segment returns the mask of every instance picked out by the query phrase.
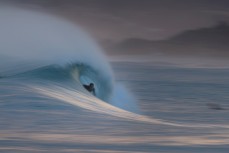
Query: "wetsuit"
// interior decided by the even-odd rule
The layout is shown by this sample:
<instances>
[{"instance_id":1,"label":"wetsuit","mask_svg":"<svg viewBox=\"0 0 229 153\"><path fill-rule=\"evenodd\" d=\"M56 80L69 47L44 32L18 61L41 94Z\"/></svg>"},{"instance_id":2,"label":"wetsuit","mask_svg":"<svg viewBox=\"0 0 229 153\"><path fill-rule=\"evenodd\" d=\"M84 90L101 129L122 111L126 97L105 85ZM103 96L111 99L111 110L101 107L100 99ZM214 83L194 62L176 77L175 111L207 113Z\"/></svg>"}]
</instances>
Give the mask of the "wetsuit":
<instances>
[{"instance_id":1,"label":"wetsuit","mask_svg":"<svg viewBox=\"0 0 229 153\"><path fill-rule=\"evenodd\" d=\"M91 94L92 92L94 96L95 94L95 90L94 86L90 85L83 85L85 89L89 91Z\"/></svg>"}]
</instances>

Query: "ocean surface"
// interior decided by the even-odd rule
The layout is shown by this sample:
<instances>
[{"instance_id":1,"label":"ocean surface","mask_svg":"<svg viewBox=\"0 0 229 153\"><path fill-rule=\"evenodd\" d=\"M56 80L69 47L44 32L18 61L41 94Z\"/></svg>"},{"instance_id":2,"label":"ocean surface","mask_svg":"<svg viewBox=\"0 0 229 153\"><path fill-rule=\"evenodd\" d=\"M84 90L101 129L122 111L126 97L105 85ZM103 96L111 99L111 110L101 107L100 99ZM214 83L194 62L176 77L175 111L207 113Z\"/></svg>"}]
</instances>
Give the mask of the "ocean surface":
<instances>
[{"instance_id":1,"label":"ocean surface","mask_svg":"<svg viewBox=\"0 0 229 153\"><path fill-rule=\"evenodd\" d=\"M80 152L87 153L218 153L227 153L229 149L229 106L228 102L229 96L229 69L193 68L181 68L170 65L161 65L153 63L115 62L109 62L109 58L103 54L103 49L86 33L79 27L68 21L44 12L19 8L0 6L0 43L0 153L76 153ZM87 91L82 85L94 83L96 97Z\"/></svg>"},{"instance_id":2,"label":"ocean surface","mask_svg":"<svg viewBox=\"0 0 229 153\"><path fill-rule=\"evenodd\" d=\"M0 80L0 153L39 153L43 152L56 153L74 153L78 152L93 153L208 153L228 153L229 147L229 69L191 68L184 68L165 66L157 66L149 63L111 62L113 72L115 77L115 84L120 84L130 91L127 93L130 94L133 100L124 98L119 103L105 102L94 97L82 88L76 80L75 84L64 71L47 67L8 77L3 76ZM118 88L117 90L123 93L122 88Z\"/></svg>"}]
</instances>

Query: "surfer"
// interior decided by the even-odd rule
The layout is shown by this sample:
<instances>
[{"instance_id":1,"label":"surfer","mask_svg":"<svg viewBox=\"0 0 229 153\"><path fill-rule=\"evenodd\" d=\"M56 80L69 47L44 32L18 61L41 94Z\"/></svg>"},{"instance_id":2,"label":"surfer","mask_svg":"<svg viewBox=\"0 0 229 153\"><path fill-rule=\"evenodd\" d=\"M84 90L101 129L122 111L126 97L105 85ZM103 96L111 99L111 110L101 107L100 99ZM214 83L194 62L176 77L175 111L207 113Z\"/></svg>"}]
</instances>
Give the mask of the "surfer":
<instances>
[{"instance_id":1,"label":"surfer","mask_svg":"<svg viewBox=\"0 0 229 153\"><path fill-rule=\"evenodd\" d=\"M83 85L86 90L87 90L95 96L95 90L94 85L95 84L91 83L88 85Z\"/></svg>"}]
</instances>

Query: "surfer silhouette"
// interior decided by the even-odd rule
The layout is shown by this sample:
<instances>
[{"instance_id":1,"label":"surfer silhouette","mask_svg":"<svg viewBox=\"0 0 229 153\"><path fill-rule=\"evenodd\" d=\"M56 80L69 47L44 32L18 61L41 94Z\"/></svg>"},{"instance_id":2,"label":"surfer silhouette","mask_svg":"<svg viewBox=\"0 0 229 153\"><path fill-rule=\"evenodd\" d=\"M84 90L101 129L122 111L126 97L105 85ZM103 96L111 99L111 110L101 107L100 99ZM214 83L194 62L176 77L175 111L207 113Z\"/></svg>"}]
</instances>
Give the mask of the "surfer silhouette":
<instances>
[{"instance_id":1,"label":"surfer silhouette","mask_svg":"<svg viewBox=\"0 0 229 153\"><path fill-rule=\"evenodd\" d=\"M85 85L83 85L86 90L87 90L95 96L95 90L94 85L95 84L91 83L88 85L83 84Z\"/></svg>"}]
</instances>

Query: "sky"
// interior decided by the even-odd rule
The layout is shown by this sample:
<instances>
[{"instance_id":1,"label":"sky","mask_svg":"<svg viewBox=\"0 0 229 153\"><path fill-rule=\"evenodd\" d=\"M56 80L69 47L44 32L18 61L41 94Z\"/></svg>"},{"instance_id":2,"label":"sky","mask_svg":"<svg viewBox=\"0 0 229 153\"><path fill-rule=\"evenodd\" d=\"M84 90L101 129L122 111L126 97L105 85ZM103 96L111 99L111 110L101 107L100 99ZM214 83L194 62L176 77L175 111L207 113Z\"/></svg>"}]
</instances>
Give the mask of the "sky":
<instances>
[{"instance_id":1,"label":"sky","mask_svg":"<svg viewBox=\"0 0 229 153\"><path fill-rule=\"evenodd\" d=\"M58 15L68 19L84 28L87 31L100 43L117 43L129 38L140 38L152 40L166 39L185 30L211 26L220 21L229 21L229 0L1 0L2 2L13 3L13 4L36 9L44 9L44 10Z\"/></svg>"}]
</instances>

